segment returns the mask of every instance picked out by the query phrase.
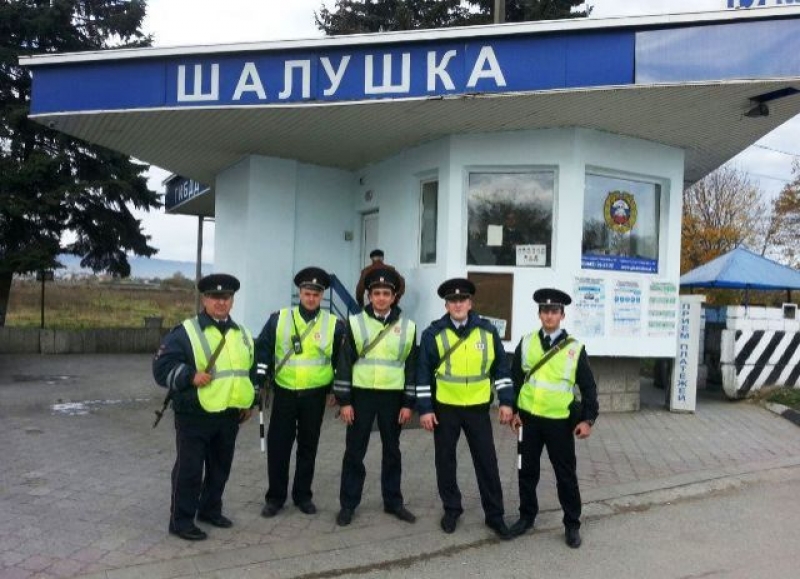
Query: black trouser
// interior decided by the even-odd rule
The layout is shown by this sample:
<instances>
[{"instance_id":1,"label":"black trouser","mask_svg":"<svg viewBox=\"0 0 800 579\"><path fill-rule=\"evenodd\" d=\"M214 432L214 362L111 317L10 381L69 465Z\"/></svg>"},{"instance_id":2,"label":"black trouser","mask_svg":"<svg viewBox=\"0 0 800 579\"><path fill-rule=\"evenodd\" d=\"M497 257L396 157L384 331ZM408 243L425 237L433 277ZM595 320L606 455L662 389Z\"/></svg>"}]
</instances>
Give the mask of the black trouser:
<instances>
[{"instance_id":1,"label":"black trouser","mask_svg":"<svg viewBox=\"0 0 800 579\"><path fill-rule=\"evenodd\" d=\"M292 448L296 439L297 445L295 471L292 489L292 499L295 504L301 504L312 499L313 494L311 490L321 426L325 408L327 388L292 391L276 385L267 436L267 452L269 487L265 497L267 502L283 505L287 498L289 468Z\"/></svg>"},{"instance_id":2,"label":"black trouser","mask_svg":"<svg viewBox=\"0 0 800 579\"><path fill-rule=\"evenodd\" d=\"M564 513L563 522L566 528L580 528L581 500L576 471L575 441L572 427L569 419L551 419L539 417L521 411L522 425L522 440L518 445L521 461L519 472L520 516L533 521L538 513L538 504L536 489L540 476L540 460L543 447L547 448L548 455L556 476L558 497Z\"/></svg>"},{"instance_id":3,"label":"black trouser","mask_svg":"<svg viewBox=\"0 0 800 579\"><path fill-rule=\"evenodd\" d=\"M222 495L231 470L239 424L239 410L228 410L218 414L194 415L175 414L175 421L177 457L172 472L172 491L169 528L174 532L185 530L193 526L196 514L213 517L222 514Z\"/></svg>"},{"instance_id":4,"label":"black trouser","mask_svg":"<svg viewBox=\"0 0 800 579\"><path fill-rule=\"evenodd\" d=\"M345 455L343 459L340 492L340 503L343 508L355 509L361 501L366 471L363 461L369 444L372 426L376 416L382 444L381 485L384 507L388 510L395 510L404 504L401 492L401 455L399 443L401 428L398 422L404 394L403 390L393 391L383 391L353 388L351 392L352 404L355 415L353 423L347 427Z\"/></svg>"},{"instance_id":5,"label":"black trouser","mask_svg":"<svg viewBox=\"0 0 800 579\"><path fill-rule=\"evenodd\" d=\"M457 481L457 446L462 428L468 443L473 462L486 521L495 521L502 518L504 513L502 491L490 417L486 406L474 407L460 407L438 404L435 409L438 423L434 430L435 459L438 488L445 512L460 515L463 511L460 492Z\"/></svg>"}]
</instances>

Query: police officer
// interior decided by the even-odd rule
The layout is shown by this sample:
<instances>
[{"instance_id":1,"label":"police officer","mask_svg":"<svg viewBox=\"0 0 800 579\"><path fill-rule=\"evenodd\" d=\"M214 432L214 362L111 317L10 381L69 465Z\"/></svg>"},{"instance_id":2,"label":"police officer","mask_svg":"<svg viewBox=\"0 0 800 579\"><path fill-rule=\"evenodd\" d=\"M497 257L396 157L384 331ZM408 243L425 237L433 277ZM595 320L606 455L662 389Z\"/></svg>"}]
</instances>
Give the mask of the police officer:
<instances>
[{"instance_id":1,"label":"police officer","mask_svg":"<svg viewBox=\"0 0 800 579\"><path fill-rule=\"evenodd\" d=\"M363 461L369 442L372 425L376 417L382 444L381 485L385 513L392 514L402 521L413 523L417 519L404 505L401 490L401 456L399 438L402 426L410 420L415 398L415 358L416 328L414 322L401 316L401 309L394 304L399 277L391 268L372 269L364 280L370 302L362 313L350 317L348 336L340 354L333 391L341 408L339 417L347 424L346 447L342 465L340 496L341 509L336 519L338 526L350 525L355 510L360 503L366 473Z\"/></svg>"},{"instance_id":2,"label":"police officer","mask_svg":"<svg viewBox=\"0 0 800 579\"><path fill-rule=\"evenodd\" d=\"M489 412L493 382L500 402L499 417L501 424L510 423L513 415L513 390L506 355L495 326L471 311L475 285L467 279L454 278L441 283L437 293L445 300L446 314L427 328L422 335L417 370L417 408L423 428L434 433L435 459L438 488L445 509L440 524L445 533L454 533L459 517L463 511L460 491L456 479L456 448L462 429L467 439L477 478L486 523L502 540L513 537L503 519L504 512L502 492Z\"/></svg>"},{"instance_id":3,"label":"police officer","mask_svg":"<svg viewBox=\"0 0 800 579\"><path fill-rule=\"evenodd\" d=\"M402 275L392 266L384 262L384 251L380 249L375 249L370 252L369 256L371 260L370 264L362 269L355 291L355 297L359 306L364 307L364 295L367 288L366 281L367 276L375 269L389 269L393 271L396 277L397 281L395 289L395 303L399 304L399 302L405 291L405 281Z\"/></svg>"},{"instance_id":4,"label":"police officer","mask_svg":"<svg viewBox=\"0 0 800 579\"><path fill-rule=\"evenodd\" d=\"M569 335L559 326L565 317L564 308L572 302L569 295L557 289L545 288L536 291L532 297L538 305L541 329L524 337L516 349L512 364L512 376L515 388L517 413L511 425L518 429L521 425L519 448L521 460L519 470L520 518L511 528L515 535L523 534L533 526L538 510L536 490L540 475L540 455L545 446L556 476L558 496L564 513L565 541L570 548L577 548L581 546L580 527L581 502L576 471L575 438L584 439L589 437L598 414L597 388L583 345ZM574 387L577 383L582 401L579 409L574 400ZM556 351L548 358L544 358L551 349Z\"/></svg>"},{"instance_id":5,"label":"police officer","mask_svg":"<svg viewBox=\"0 0 800 579\"><path fill-rule=\"evenodd\" d=\"M165 338L153 362L153 374L158 384L169 389L175 415L177 457L172 472L172 496L170 512L169 532L187 540L204 540L208 535L195 525L195 519L222 528L232 527L232 521L222 514L222 496L231 468L239 424L249 419L254 399L254 388L250 372L253 367L254 353L253 340L247 329L233 321L230 316L234 293L239 289L240 283L235 277L225 274L214 274L202 278L197 286L202 296L203 311L174 328Z\"/></svg>"},{"instance_id":6,"label":"police officer","mask_svg":"<svg viewBox=\"0 0 800 579\"><path fill-rule=\"evenodd\" d=\"M262 516L271 518L279 512L287 499L289 467L292 448L297 439L296 460L292 496L293 503L305 514L314 514L317 510L312 500L312 484L321 426L328 394L334 378L334 365L344 333L344 325L330 312L320 308L324 292L330 285L330 276L319 267L308 267L298 272L293 279L299 291L299 305L272 313L256 341L256 356L259 376L270 377L275 389L267 437L268 485Z\"/></svg>"}]
</instances>

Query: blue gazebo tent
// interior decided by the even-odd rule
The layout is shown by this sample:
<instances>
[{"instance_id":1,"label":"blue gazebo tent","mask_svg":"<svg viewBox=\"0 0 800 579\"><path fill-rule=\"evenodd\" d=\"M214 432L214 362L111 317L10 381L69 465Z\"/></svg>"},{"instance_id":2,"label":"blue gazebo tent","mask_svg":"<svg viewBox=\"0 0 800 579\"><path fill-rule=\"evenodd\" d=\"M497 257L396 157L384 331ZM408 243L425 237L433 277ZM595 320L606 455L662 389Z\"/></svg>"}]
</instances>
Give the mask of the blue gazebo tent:
<instances>
[{"instance_id":1,"label":"blue gazebo tent","mask_svg":"<svg viewBox=\"0 0 800 579\"><path fill-rule=\"evenodd\" d=\"M684 274L680 279L680 287L685 288L704 288L750 290L787 290L800 289L800 272L793 268L783 265L759 255L740 246L725 254Z\"/></svg>"}]
</instances>

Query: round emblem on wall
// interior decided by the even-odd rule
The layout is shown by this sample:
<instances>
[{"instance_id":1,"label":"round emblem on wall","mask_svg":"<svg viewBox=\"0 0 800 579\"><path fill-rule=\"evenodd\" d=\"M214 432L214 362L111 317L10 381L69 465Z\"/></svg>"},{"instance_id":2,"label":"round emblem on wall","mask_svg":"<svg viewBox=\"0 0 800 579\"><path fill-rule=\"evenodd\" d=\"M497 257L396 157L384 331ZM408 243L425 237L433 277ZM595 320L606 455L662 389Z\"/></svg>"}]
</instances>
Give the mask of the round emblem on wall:
<instances>
[{"instance_id":1,"label":"round emblem on wall","mask_svg":"<svg viewBox=\"0 0 800 579\"><path fill-rule=\"evenodd\" d=\"M364 194L364 198L366 202L368 202L372 201L373 197L373 190L369 189L371 190L367 190Z\"/></svg>"},{"instance_id":2,"label":"round emblem on wall","mask_svg":"<svg viewBox=\"0 0 800 579\"><path fill-rule=\"evenodd\" d=\"M637 208L634 196L630 193L621 191L611 191L607 196L604 205L604 217L607 227L617 233L626 233L630 232L636 223L637 215Z\"/></svg>"}]
</instances>

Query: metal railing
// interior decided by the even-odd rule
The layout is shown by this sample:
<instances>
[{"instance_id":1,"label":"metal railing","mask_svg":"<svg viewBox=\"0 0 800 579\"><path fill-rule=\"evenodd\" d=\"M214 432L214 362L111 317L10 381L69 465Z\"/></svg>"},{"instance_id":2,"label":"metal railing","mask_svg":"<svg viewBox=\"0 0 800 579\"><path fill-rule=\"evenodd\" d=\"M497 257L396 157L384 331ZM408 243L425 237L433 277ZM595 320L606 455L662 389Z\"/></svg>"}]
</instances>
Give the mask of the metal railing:
<instances>
[{"instance_id":1,"label":"metal railing","mask_svg":"<svg viewBox=\"0 0 800 579\"><path fill-rule=\"evenodd\" d=\"M341 318L346 320L351 315L360 313L362 309L357 303L353 296L349 292L335 274L330 274L331 283L329 295L329 304L331 311Z\"/></svg>"}]
</instances>

